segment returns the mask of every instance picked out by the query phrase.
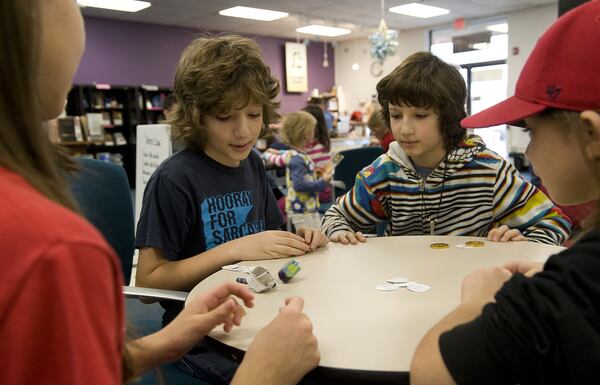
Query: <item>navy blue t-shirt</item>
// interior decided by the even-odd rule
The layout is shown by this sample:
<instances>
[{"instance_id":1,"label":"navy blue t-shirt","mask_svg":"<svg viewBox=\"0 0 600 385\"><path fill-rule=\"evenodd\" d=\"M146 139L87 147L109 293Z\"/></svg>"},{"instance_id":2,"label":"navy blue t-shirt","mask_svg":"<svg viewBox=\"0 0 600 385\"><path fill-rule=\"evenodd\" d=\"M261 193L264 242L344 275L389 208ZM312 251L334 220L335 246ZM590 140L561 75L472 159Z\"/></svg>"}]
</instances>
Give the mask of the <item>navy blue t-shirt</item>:
<instances>
[{"instance_id":1,"label":"navy blue t-shirt","mask_svg":"<svg viewBox=\"0 0 600 385\"><path fill-rule=\"evenodd\" d=\"M151 247L160 248L166 259L179 260L194 256L228 241L266 230L279 229L284 222L271 189L268 184L262 162L257 155L253 153L237 167L226 167L201 152L183 150L174 154L162 163L152 175L144 192L142 209L137 228L135 244L136 248Z\"/></svg>"}]
</instances>

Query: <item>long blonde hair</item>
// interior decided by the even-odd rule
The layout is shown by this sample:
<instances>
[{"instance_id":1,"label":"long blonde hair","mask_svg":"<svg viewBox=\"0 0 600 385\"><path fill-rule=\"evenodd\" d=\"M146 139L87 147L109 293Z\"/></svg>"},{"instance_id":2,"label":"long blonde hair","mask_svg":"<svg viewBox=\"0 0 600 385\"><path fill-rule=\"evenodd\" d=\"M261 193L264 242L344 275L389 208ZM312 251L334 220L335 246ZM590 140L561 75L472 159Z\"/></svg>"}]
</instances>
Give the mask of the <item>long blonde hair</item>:
<instances>
[{"instance_id":1,"label":"long blonde hair","mask_svg":"<svg viewBox=\"0 0 600 385\"><path fill-rule=\"evenodd\" d=\"M0 2L0 52L6 53L0 62L0 165L20 175L44 196L72 210L76 210L76 206L67 189L61 173L61 165L66 167L69 163L66 159L50 142L41 125L41 112L38 88L39 54L41 34L39 0L10 0Z\"/></svg>"}]
</instances>

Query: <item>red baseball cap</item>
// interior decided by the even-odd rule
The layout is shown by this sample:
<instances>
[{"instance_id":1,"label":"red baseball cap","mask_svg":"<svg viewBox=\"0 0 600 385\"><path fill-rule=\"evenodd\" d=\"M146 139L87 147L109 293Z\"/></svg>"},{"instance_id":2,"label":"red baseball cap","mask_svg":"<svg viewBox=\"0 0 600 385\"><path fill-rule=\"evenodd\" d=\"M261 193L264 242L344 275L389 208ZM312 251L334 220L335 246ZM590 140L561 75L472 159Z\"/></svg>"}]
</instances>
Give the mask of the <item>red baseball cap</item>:
<instances>
[{"instance_id":1,"label":"red baseball cap","mask_svg":"<svg viewBox=\"0 0 600 385\"><path fill-rule=\"evenodd\" d=\"M528 117L539 113L548 108L553 108L577 111L591 109L596 110L600 109L600 0L593 0L577 7L560 17L542 36L538 41L522 70L516 86L515 95L496 105L462 120L461 125L466 128L479 128L520 121Z\"/></svg>"}]
</instances>

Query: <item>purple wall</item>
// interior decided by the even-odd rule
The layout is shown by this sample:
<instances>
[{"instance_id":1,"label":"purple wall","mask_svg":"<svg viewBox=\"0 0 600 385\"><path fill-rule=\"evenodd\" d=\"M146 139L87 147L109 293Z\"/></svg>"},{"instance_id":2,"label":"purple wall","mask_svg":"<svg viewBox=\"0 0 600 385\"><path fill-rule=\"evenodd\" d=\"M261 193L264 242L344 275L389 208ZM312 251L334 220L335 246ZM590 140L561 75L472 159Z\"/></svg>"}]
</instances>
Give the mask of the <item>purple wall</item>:
<instances>
[{"instance_id":1,"label":"purple wall","mask_svg":"<svg viewBox=\"0 0 600 385\"><path fill-rule=\"evenodd\" d=\"M150 24L127 22L95 18L85 18L87 41L86 50L74 80L75 84L108 83L118 85L136 85L147 84L171 87L177 62L181 53L190 40L201 32L196 30ZM317 87L321 93L328 90L334 85L334 56L332 47L328 46L328 56L330 64L328 68L322 68L323 43L312 42L308 47L308 77L309 93L289 93L282 91L281 99L281 112L285 113L302 109L311 90ZM280 80L284 91L285 85L285 60L284 43L291 40L261 36L251 36L259 43L274 76Z\"/></svg>"}]
</instances>

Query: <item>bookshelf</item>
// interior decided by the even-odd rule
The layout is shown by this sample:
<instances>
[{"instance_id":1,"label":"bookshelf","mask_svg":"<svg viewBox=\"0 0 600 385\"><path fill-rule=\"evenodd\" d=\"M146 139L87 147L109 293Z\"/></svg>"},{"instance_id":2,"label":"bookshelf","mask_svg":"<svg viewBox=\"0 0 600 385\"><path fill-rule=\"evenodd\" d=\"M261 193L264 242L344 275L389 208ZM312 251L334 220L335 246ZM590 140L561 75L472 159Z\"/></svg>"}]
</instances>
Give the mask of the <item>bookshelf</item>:
<instances>
[{"instance_id":1,"label":"bookshelf","mask_svg":"<svg viewBox=\"0 0 600 385\"><path fill-rule=\"evenodd\" d=\"M141 92L139 87L109 85L110 84L95 84L91 85L75 85L68 94L66 112L68 116L58 120L59 144L63 145L68 151L75 155L90 157L122 165L125 169L132 187L135 183L135 144L136 136L135 129L138 124L144 123L144 111L138 106L138 101L141 96Z\"/></svg>"},{"instance_id":2,"label":"bookshelf","mask_svg":"<svg viewBox=\"0 0 600 385\"><path fill-rule=\"evenodd\" d=\"M171 89L152 85L142 85L140 88L140 95L138 99L139 107L143 114L143 119L146 124L154 124L159 123L164 120L163 105L164 100L172 91Z\"/></svg>"}]
</instances>

